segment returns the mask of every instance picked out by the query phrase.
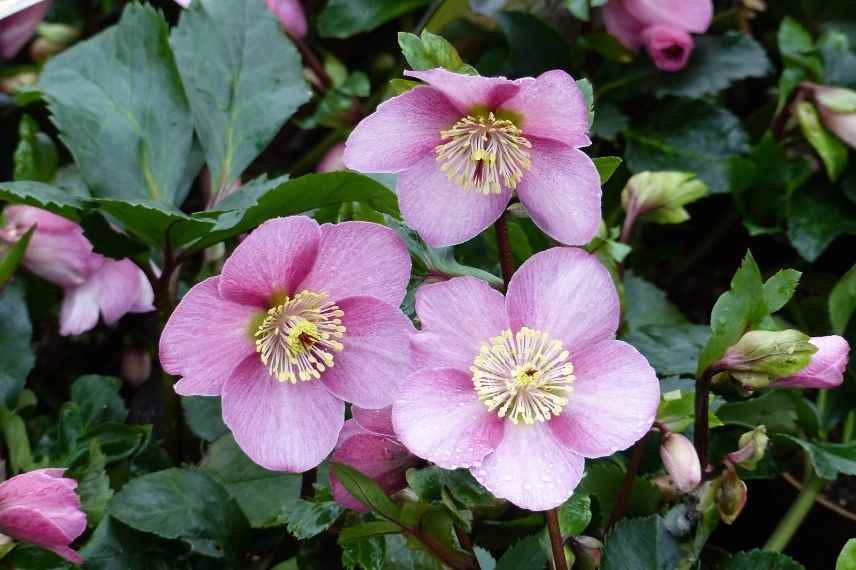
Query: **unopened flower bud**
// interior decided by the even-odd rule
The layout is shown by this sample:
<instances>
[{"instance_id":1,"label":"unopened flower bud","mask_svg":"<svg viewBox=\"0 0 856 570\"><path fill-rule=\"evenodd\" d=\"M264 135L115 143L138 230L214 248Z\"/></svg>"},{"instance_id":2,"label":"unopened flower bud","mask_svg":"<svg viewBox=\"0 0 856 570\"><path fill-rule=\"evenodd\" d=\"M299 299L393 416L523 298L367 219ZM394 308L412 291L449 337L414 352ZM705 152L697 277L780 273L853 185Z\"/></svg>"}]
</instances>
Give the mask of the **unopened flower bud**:
<instances>
[{"instance_id":1,"label":"unopened flower bud","mask_svg":"<svg viewBox=\"0 0 856 570\"><path fill-rule=\"evenodd\" d=\"M746 388L752 390L766 387L774 380L787 377L797 373L808 365L812 356L819 349L809 341L809 336L796 330L786 330L782 331L751 331L743 335L737 343L728 349L716 366L720 370L726 371Z\"/></svg>"},{"instance_id":2,"label":"unopened flower bud","mask_svg":"<svg viewBox=\"0 0 856 570\"><path fill-rule=\"evenodd\" d=\"M692 173L664 171L665 172L643 172L630 178L622 193L622 203L628 217L641 218L658 224L672 224L684 222L690 218L684 206L704 196L707 192L707 186Z\"/></svg>"},{"instance_id":3,"label":"unopened flower bud","mask_svg":"<svg viewBox=\"0 0 856 570\"><path fill-rule=\"evenodd\" d=\"M773 383L773 387L792 388L808 388L829 389L836 388L842 384L844 371L847 366L850 347L847 341L840 336L833 335L822 337L810 337L809 342L818 349L810 358L808 365L791 376L777 380Z\"/></svg>"},{"instance_id":4,"label":"unopened flower bud","mask_svg":"<svg viewBox=\"0 0 856 570\"><path fill-rule=\"evenodd\" d=\"M596 570L600 565L604 546L602 542L592 537L586 536L577 536L570 538L569 542L575 558L574 567L583 570Z\"/></svg>"},{"instance_id":5,"label":"unopened flower bud","mask_svg":"<svg viewBox=\"0 0 856 570\"><path fill-rule=\"evenodd\" d=\"M127 349L122 356L121 368L121 372L123 379L133 386L138 386L144 382L149 378L151 371L151 358L147 351L140 349Z\"/></svg>"},{"instance_id":6,"label":"unopened flower bud","mask_svg":"<svg viewBox=\"0 0 856 570\"><path fill-rule=\"evenodd\" d=\"M38 74L32 71L22 71L18 73L4 77L0 81L0 92L12 94L21 89L35 84L38 80Z\"/></svg>"},{"instance_id":7,"label":"unopened flower bud","mask_svg":"<svg viewBox=\"0 0 856 570\"><path fill-rule=\"evenodd\" d=\"M731 453L727 456L730 461L743 468L752 471L757 467L757 463L762 459L769 443L769 437L767 436L766 427L762 425L749 432L744 433L740 438L738 443L739 449Z\"/></svg>"},{"instance_id":8,"label":"unopened flower bud","mask_svg":"<svg viewBox=\"0 0 856 570\"><path fill-rule=\"evenodd\" d=\"M701 467L699 459L693 445L684 435L668 432L663 435L660 451L660 456L666 470L674 482L676 487L684 493L688 493L695 489L701 481Z\"/></svg>"},{"instance_id":9,"label":"unopened flower bud","mask_svg":"<svg viewBox=\"0 0 856 570\"><path fill-rule=\"evenodd\" d=\"M805 83L804 87L811 91L822 121L825 127L852 148L856 148L856 90Z\"/></svg>"},{"instance_id":10,"label":"unopened flower bud","mask_svg":"<svg viewBox=\"0 0 856 570\"><path fill-rule=\"evenodd\" d=\"M329 149L321 159L316 167L316 171L322 173L340 171L345 171L347 168L344 163L343 157L345 149L344 143L338 143Z\"/></svg>"},{"instance_id":11,"label":"unopened flower bud","mask_svg":"<svg viewBox=\"0 0 856 570\"><path fill-rule=\"evenodd\" d=\"M664 503L669 503L679 498L681 494L671 477L667 475L658 475L650 479L650 483L659 491L660 500Z\"/></svg>"},{"instance_id":12,"label":"unopened flower bud","mask_svg":"<svg viewBox=\"0 0 856 570\"><path fill-rule=\"evenodd\" d=\"M303 9L299 0L267 0L268 9L276 15L285 31L294 38L301 39L307 34L308 27L306 17Z\"/></svg>"},{"instance_id":13,"label":"unopened flower bud","mask_svg":"<svg viewBox=\"0 0 856 570\"><path fill-rule=\"evenodd\" d=\"M719 478L718 485L715 494L716 505L722 520L727 524L732 524L742 511L746 503L748 496L748 490L746 484L738 476L733 466L729 465Z\"/></svg>"}]
</instances>

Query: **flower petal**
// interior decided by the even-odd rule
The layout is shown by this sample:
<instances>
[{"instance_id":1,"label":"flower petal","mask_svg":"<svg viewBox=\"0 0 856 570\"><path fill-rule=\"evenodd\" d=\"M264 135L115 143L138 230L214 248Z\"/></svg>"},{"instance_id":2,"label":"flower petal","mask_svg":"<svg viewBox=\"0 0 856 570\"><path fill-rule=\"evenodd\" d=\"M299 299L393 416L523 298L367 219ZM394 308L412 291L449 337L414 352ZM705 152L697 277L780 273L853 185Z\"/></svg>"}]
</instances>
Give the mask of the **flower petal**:
<instances>
[{"instance_id":1,"label":"flower petal","mask_svg":"<svg viewBox=\"0 0 856 570\"><path fill-rule=\"evenodd\" d=\"M663 71L672 72L682 69L687 63L694 46L694 40L688 33L680 29L662 25L654 25L643 30L642 37L647 51L657 67Z\"/></svg>"},{"instance_id":2,"label":"flower petal","mask_svg":"<svg viewBox=\"0 0 856 570\"><path fill-rule=\"evenodd\" d=\"M116 260L112 259L105 259L103 264L90 278L95 284L97 291L97 299L104 321L109 325L113 325L136 305L140 296L142 271L129 259Z\"/></svg>"},{"instance_id":3,"label":"flower petal","mask_svg":"<svg viewBox=\"0 0 856 570\"><path fill-rule=\"evenodd\" d=\"M320 241L314 266L298 288L326 292L333 301L354 296L371 296L396 307L400 305L405 295L410 276L411 263L410 256L403 242L393 230L375 223L359 222L346 222L335 225L327 224L320 227Z\"/></svg>"},{"instance_id":4,"label":"flower petal","mask_svg":"<svg viewBox=\"0 0 856 570\"><path fill-rule=\"evenodd\" d=\"M222 389L223 419L234 435L239 446L258 465L273 471L302 472L318 466L333 450L344 422L344 403L330 393L322 383L316 380L296 383L280 382L271 376L256 356L250 356L237 367Z\"/></svg>"},{"instance_id":5,"label":"flower petal","mask_svg":"<svg viewBox=\"0 0 856 570\"><path fill-rule=\"evenodd\" d=\"M711 24L713 13L713 5L712 0L621 0L626 10L638 20L648 25L667 25L671 27L694 33L705 33Z\"/></svg>"},{"instance_id":6,"label":"flower petal","mask_svg":"<svg viewBox=\"0 0 856 570\"><path fill-rule=\"evenodd\" d=\"M504 330L510 328L503 295L482 281L473 277L458 277L451 280L419 287L415 294L416 311L422 324L421 331L413 336L414 356L418 368L454 368L465 371L469 369L484 343Z\"/></svg>"},{"instance_id":7,"label":"flower petal","mask_svg":"<svg viewBox=\"0 0 856 570\"><path fill-rule=\"evenodd\" d=\"M219 277L211 277L193 287L182 299L170 317L160 338L159 347L160 359L163 369L170 374L183 377L175 386L176 393L184 395L219 396L223 385L237 365L256 351L250 324L260 311L257 307L235 303L222 299L219 294Z\"/></svg>"},{"instance_id":8,"label":"flower petal","mask_svg":"<svg viewBox=\"0 0 856 570\"><path fill-rule=\"evenodd\" d=\"M502 439L491 454L486 457L480 468L470 469L476 479L498 498L505 499L522 508L535 511L549 510L560 505L570 497L581 479L584 467L584 459L561 444L546 425L542 422L530 425L505 422Z\"/></svg>"},{"instance_id":9,"label":"flower petal","mask_svg":"<svg viewBox=\"0 0 856 570\"><path fill-rule=\"evenodd\" d=\"M440 133L462 118L460 113L441 92L430 87L420 86L390 99L378 106L377 110L358 124L347 140L344 155L344 163L350 169L363 172L399 172L409 168L424 156L433 155L435 147L441 142Z\"/></svg>"},{"instance_id":10,"label":"flower petal","mask_svg":"<svg viewBox=\"0 0 856 570\"><path fill-rule=\"evenodd\" d=\"M542 74L532 82L523 84L517 94L502 105L502 109L515 112L521 117L519 126L526 137L536 137L554 140L573 147L588 146L591 142L588 136L588 108L580 90L572 77L564 71L554 70Z\"/></svg>"},{"instance_id":11,"label":"flower petal","mask_svg":"<svg viewBox=\"0 0 856 570\"><path fill-rule=\"evenodd\" d=\"M602 8L602 15L605 26L609 34L613 36L623 45L629 49L636 50L640 48L643 44L641 37L642 30L646 27L646 24L640 21L628 11L622 0L611 0Z\"/></svg>"},{"instance_id":12,"label":"flower petal","mask_svg":"<svg viewBox=\"0 0 856 570\"><path fill-rule=\"evenodd\" d=\"M561 415L550 420L549 426L557 438L564 445L576 453L591 458L604 457L629 447L647 433L653 423L660 400L659 382L654 371L644 357L629 344L615 340L607 340L573 354L571 358L576 378L568 403Z\"/></svg>"},{"instance_id":13,"label":"flower petal","mask_svg":"<svg viewBox=\"0 0 856 570\"><path fill-rule=\"evenodd\" d=\"M847 341L841 336L810 337L810 343L816 346L818 350L811 358L810 362L803 370L792 376L774 381L772 385L776 387L809 388L818 388L825 389L836 388L842 384L844 371L847 366L850 347Z\"/></svg>"},{"instance_id":14,"label":"flower petal","mask_svg":"<svg viewBox=\"0 0 856 570\"><path fill-rule=\"evenodd\" d=\"M390 406L380 409L372 410L353 405L351 411L356 424L364 431L380 435L395 436L395 432L392 422L392 407Z\"/></svg>"},{"instance_id":15,"label":"flower petal","mask_svg":"<svg viewBox=\"0 0 856 570\"><path fill-rule=\"evenodd\" d=\"M65 288L64 295L60 311L60 335L65 336L72 336L81 334L93 328L97 325L99 314L98 295L97 288L94 282L90 280L77 287Z\"/></svg>"},{"instance_id":16,"label":"flower petal","mask_svg":"<svg viewBox=\"0 0 856 570\"><path fill-rule=\"evenodd\" d=\"M52 6L52 0L45 0L0 20L0 54L5 59L12 59L27 43L35 33L39 25Z\"/></svg>"},{"instance_id":17,"label":"flower petal","mask_svg":"<svg viewBox=\"0 0 856 570\"><path fill-rule=\"evenodd\" d=\"M301 39L306 35L308 27L305 14L299 0L266 0L267 8L276 15L282 26L288 34L296 38Z\"/></svg>"},{"instance_id":18,"label":"flower petal","mask_svg":"<svg viewBox=\"0 0 856 570\"><path fill-rule=\"evenodd\" d=\"M471 190L467 191L447 177L441 170L434 156L430 155L423 158L412 167L399 175L396 191L402 215L407 223L416 230L425 242L434 247L455 245L473 238L499 218L510 200L512 194L506 189L500 194L485 195Z\"/></svg>"},{"instance_id":19,"label":"flower petal","mask_svg":"<svg viewBox=\"0 0 856 570\"><path fill-rule=\"evenodd\" d=\"M409 339L413 331L412 325L399 309L372 297L351 297L338 301L338 306L343 311L342 324L347 330L341 341L345 348L334 355L334 366L324 371L321 376L321 382L337 397L365 408L378 409L391 405L398 389L411 370Z\"/></svg>"},{"instance_id":20,"label":"flower petal","mask_svg":"<svg viewBox=\"0 0 856 570\"><path fill-rule=\"evenodd\" d=\"M462 371L451 369L420 370L411 376L402 388L393 408L393 424L400 441L413 453L447 470L477 465L498 443L502 435L502 422L495 413L489 412L484 404L476 396L470 375Z\"/></svg>"},{"instance_id":21,"label":"flower petal","mask_svg":"<svg viewBox=\"0 0 856 570\"><path fill-rule=\"evenodd\" d=\"M316 257L320 233L317 222L305 216L271 219L260 226L241 242L224 264L219 285L221 298L238 303L251 304L265 308L274 294L294 295L297 286L310 271Z\"/></svg>"},{"instance_id":22,"label":"flower petal","mask_svg":"<svg viewBox=\"0 0 856 570\"><path fill-rule=\"evenodd\" d=\"M565 349L573 354L600 341L613 338L619 323L619 303L618 296L610 275L594 256L576 248L553 248L530 257L519 269L510 280L506 301L513 331L526 326L546 333L562 341Z\"/></svg>"},{"instance_id":23,"label":"flower petal","mask_svg":"<svg viewBox=\"0 0 856 570\"><path fill-rule=\"evenodd\" d=\"M551 237L562 243L570 245L585 245L594 237L601 222L601 186L599 174L592 160L583 152L560 143L541 139L532 140L531 167L524 175L517 188L518 195L535 224Z\"/></svg>"},{"instance_id":24,"label":"flower petal","mask_svg":"<svg viewBox=\"0 0 856 570\"><path fill-rule=\"evenodd\" d=\"M477 107L495 110L506 101L518 93L520 87L534 81L531 77L514 81L501 77L489 77L469 75L456 73L440 68L421 71L405 71L404 75L422 80L438 90L450 100L462 114L467 114Z\"/></svg>"}]
</instances>

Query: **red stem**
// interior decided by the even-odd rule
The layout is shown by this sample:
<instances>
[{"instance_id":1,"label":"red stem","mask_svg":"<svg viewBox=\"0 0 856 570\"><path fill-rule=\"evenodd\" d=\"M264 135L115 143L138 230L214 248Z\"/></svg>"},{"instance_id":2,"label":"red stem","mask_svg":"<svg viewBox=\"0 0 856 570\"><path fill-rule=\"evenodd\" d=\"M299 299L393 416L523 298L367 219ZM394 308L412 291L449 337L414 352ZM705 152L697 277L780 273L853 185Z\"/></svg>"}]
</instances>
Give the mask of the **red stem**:
<instances>
[{"instance_id":1,"label":"red stem","mask_svg":"<svg viewBox=\"0 0 856 570\"><path fill-rule=\"evenodd\" d=\"M545 516L550 539L554 565L555 570L568 570L568 564L565 556L564 547L564 543L558 518L558 507L545 512Z\"/></svg>"},{"instance_id":2,"label":"red stem","mask_svg":"<svg viewBox=\"0 0 856 570\"><path fill-rule=\"evenodd\" d=\"M627 470L617 497L616 502L605 529L605 533L609 532L618 520L622 518L626 509L626 504L630 494L639 466L644 445L643 443L644 439L640 439L633 446Z\"/></svg>"},{"instance_id":3,"label":"red stem","mask_svg":"<svg viewBox=\"0 0 856 570\"><path fill-rule=\"evenodd\" d=\"M499 252L499 259L504 283L506 290L515 270L508 230L506 217L508 213L504 212L495 223L495 229L497 244Z\"/></svg>"}]
</instances>

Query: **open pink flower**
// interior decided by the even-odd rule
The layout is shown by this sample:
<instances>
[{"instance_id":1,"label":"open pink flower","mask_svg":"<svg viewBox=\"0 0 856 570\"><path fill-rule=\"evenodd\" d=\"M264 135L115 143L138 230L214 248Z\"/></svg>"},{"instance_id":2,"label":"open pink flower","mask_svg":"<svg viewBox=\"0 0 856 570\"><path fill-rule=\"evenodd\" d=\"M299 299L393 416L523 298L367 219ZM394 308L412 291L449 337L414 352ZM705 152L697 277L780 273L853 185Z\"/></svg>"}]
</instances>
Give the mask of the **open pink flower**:
<instances>
[{"instance_id":1,"label":"open pink flower","mask_svg":"<svg viewBox=\"0 0 856 570\"><path fill-rule=\"evenodd\" d=\"M124 314L154 311L153 292L149 281L140 269L129 259L118 260L110 259L94 253L91 243L86 239L80 226L71 221L41 209L14 205L2 210L7 224L0 230L0 241L11 244L18 240L32 227L36 227L24 256L23 264L29 271L63 288L64 296L60 314L60 333L67 336L80 334L95 327L100 314L108 325L114 325Z\"/></svg>"},{"instance_id":2,"label":"open pink flower","mask_svg":"<svg viewBox=\"0 0 856 570\"><path fill-rule=\"evenodd\" d=\"M10 59L16 56L35 33L39 25L52 6L52 0L46 0L28 7L0 20L0 54L5 59Z\"/></svg>"},{"instance_id":3,"label":"open pink flower","mask_svg":"<svg viewBox=\"0 0 856 570\"><path fill-rule=\"evenodd\" d=\"M367 410L352 406L353 419L346 421L335 450L331 457L332 461L349 465L377 482L388 495L404 489L407 485L405 476L407 469L417 464L420 460L408 451L396 438L391 421L391 407L380 410ZM330 479L333 496L336 501L349 508L361 512L369 510L351 495L331 472Z\"/></svg>"},{"instance_id":4,"label":"open pink flower","mask_svg":"<svg viewBox=\"0 0 856 570\"><path fill-rule=\"evenodd\" d=\"M399 438L411 452L446 469L466 467L493 494L529 510L548 510L561 504L571 495L583 474L584 458L604 457L633 444L651 428L659 402L659 385L652 367L632 346L614 339L619 322L619 299L609 273L592 255L574 248L554 248L529 258L511 279L506 298L476 278L462 277L418 288L415 306L423 327L414 337L414 349L420 368L406 383L393 407L393 422Z\"/></svg>"},{"instance_id":5,"label":"open pink flower","mask_svg":"<svg viewBox=\"0 0 856 570\"><path fill-rule=\"evenodd\" d=\"M627 48L635 50L645 47L657 67L665 71L677 71L685 66L694 47L694 43L690 33L703 34L710 25L713 14L712 0L610 0L603 10L604 22L609 33L615 37Z\"/></svg>"},{"instance_id":6,"label":"open pink flower","mask_svg":"<svg viewBox=\"0 0 856 570\"><path fill-rule=\"evenodd\" d=\"M842 384L844 371L847 367L850 348L848 342L840 336L827 336L823 337L812 337L808 341L819 349L813 354L808 365L796 375L774 381L770 387L801 388L812 388L827 389L836 388Z\"/></svg>"},{"instance_id":7,"label":"open pink flower","mask_svg":"<svg viewBox=\"0 0 856 570\"><path fill-rule=\"evenodd\" d=\"M257 463L271 470L299 472L315 467L333 450L344 422L344 399L364 408L379 409L390 405L399 385L410 369L408 338L413 326L398 308L404 296L410 273L410 258L403 243L392 230L376 224L356 222L320 226L305 215L267 221L242 241L225 263L221 275L200 282L186 294L168 322L160 341L160 357L165 371L183 378L174 386L179 395L222 396L223 417L242 449Z\"/></svg>"},{"instance_id":8,"label":"open pink flower","mask_svg":"<svg viewBox=\"0 0 856 570\"><path fill-rule=\"evenodd\" d=\"M359 124L347 140L344 160L349 169L364 172L399 173L396 190L403 218L432 246L454 245L474 237L500 217L515 192L535 223L546 233L562 243L574 245L587 243L594 235L601 220L601 194L599 174L590 158L578 149L588 145L588 109L572 77L556 69L538 77L513 80L456 74L443 69L404 72L427 83L382 103L374 113Z\"/></svg>"},{"instance_id":9,"label":"open pink flower","mask_svg":"<svg viewBox=\"0 0 856 570\"><path fill-rule=\"evenodd\" d=\"M81 510L80 500L75 491L78 483L72 479L63 477L64 469L40 469L16 476L0 484L0 532L14 539L28 542L51 551L71 562L79 565L82 561L80 556L68 546L86 530L86 516Z\"/></svg>"}]
</instances>

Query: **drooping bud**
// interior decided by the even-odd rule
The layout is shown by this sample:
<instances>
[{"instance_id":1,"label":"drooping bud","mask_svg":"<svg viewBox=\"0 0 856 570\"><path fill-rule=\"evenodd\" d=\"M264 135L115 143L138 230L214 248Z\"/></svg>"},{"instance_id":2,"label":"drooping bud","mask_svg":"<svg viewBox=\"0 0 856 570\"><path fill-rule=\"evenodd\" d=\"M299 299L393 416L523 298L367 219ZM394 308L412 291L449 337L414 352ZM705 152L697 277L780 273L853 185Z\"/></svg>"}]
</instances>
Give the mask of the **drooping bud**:
<instances>
[{"instance_id":1,"label":"drooping bud","mask_svg":"<svg viewBox=\"0 0 856 570\"><path fill-rule=\"evenodd\" d=\"M575 558L574 567L583 570L596 570L600 565L603 554L603 550L604 546L602 542L592 537L586 536L576 536L570 538L569 542Z\"/></svg>"},{"instance_id":2,"label":"drooping bud","mask_svg":"<svg viewBox=\"0 0 856 570\"><path fill-rule=\"evenodd\" d=\"M81 28L65 24L43 23L38 26L38 36L31 46L30 50L30 54L33 59L40 62L62 51L78 39L81 34Z\"/></svg>"},{"instance_id":3,"label":"drooping bud","mask_svg":"<svg viewBox=\"0 0 856 570\"><path fill-rule=\"evenodd\" d=\"M812 337L808 341L818 349L811 357L807 366L791 376L777 380L773 383L773 387L792 388L808 388L829 389L836 388L842 384L844 371L847 366L850 347L847 341L840 336L834 336Z\"/></svg>"},{"instance_id":4,"label":"drooping bud","mask_svg":"<svg viewBox=\"0 0 856 570\"><path fill-rule=\"evenodd\" d=\"M626 212L622 240L626 242L630 232L637 219L641 219L660 224L674 224L687 221L690 216L684 206L699 199L707 193L707 186L692 173L668 171L660 172L642 172L630 178L622 193L622 204Z\"/></svg>"},{"instance_id":5,"label":"drooping bud","mask_svg":"<svg viewBox=\"0 0 856 570\"><path fill-rule=\"evenodd\" d=\"M744 481L739 478L733 465L728 464L719 479L715 494L716 505L722 520L727 524L732 524L742 511L746 503L748 496L748 490Z\"/></svg>"},{"instance_id":6,"label":"drooping bud","mask_svg":"<svg viewBox=\"0 0 856 570\"><path fill-rule=\"evenodd\" d=\"M660 451L660 456L667 472L670 476L678 489L685 493L689 493L696 488L701 481L701 467L699 459L693 444L683 435L671 432L663 433Z\"/></svg>"},{"instance_id":7,"label":"drooping bud","mask_svg":"<svg viewBox=\"0 0 856 570\"><path fill-rule=\"evenodd\" d=\"M745 433L741 436L738 443L739 449L731 453L727 456L730 461L743 468L752 471L757 467L757 463L762 459L767 448L769 441L765 425L757 426L754 430Z\"/></svg>"},{"instance_id":8,"label":"drooping bud","mask_svg":"<svg viewBox=\"0 0 856 570\"><path fill-rule=\"evenodd\" d=\"M268 9L276 15L285 31L291 36L296 39L302 39L307 33L308 27L306 17L303 9L299 0L267 0Z\"/></svg>"},{"instance_id":9,"label":"drooping bud","mask_svg":"<svg viewBox=\"0 0 856 570\"><path fill-rule=\"evenodd\" d=\"M806 83L802 86L807 88L813 95L824 126L850 147L856 148L856 91L838 87L832 87Z\"/></svg>"},{"instance_id":10,"label":"drooping bud","mask_svg":"<svg viewBox=\"0 0 856 570\"><path fill-rule=\"evenodd\" d=\"M151 357L147 351L140 349L128 349L123 354L121 364L121 374L123 379L133 386L138 386L144 382L149 378L151 371Z\"/></svg>"},{"instance_id":11,"label":"drooping bud","mask_svg":"<svg viewBox=\"0 0 856 570\"><path fill-rule=\"evenodd\" d=\"M747 389L752 390L766 387L775 380L796 374L808 365L813 354L817 352L818 347L812 344L809 337L799 331L790 329L782 331L751 331L743 335L737 343L728 349L723 357L717 364L717 368L727 372Z\"/></svg>"}]
</instances>

